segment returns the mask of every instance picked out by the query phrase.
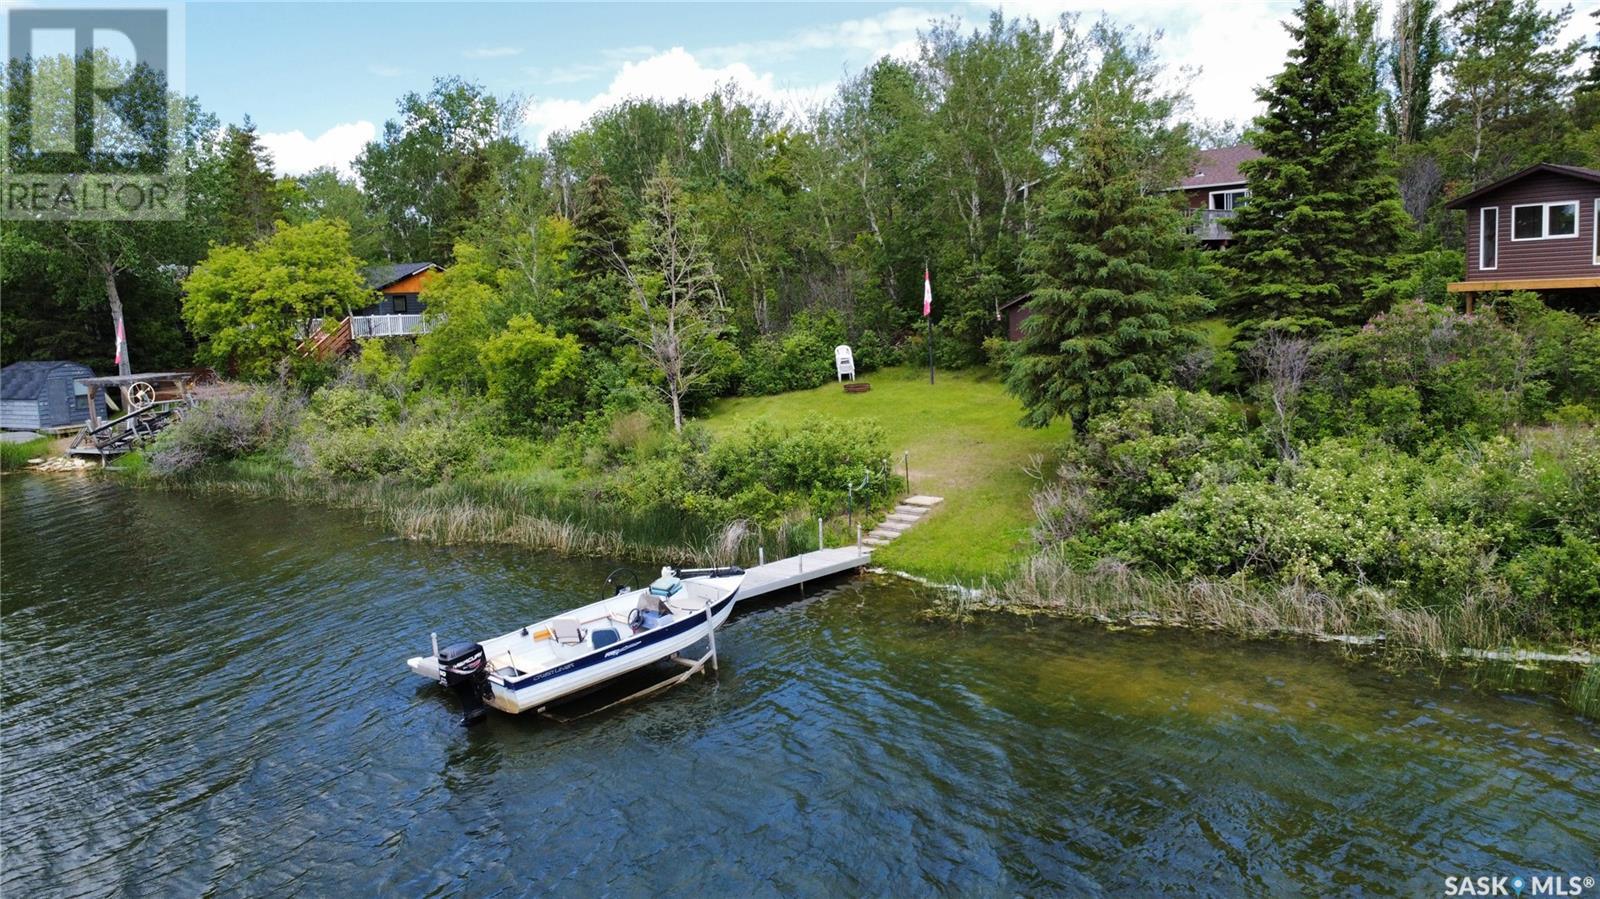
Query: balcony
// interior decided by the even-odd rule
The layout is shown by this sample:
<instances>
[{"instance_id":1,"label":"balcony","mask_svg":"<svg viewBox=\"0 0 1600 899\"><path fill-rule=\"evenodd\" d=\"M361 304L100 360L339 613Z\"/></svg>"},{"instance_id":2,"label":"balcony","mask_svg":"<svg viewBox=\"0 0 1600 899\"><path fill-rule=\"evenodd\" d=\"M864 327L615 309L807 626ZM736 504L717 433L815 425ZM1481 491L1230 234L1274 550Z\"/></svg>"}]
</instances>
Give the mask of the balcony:
<instances>
[{"instance_id":1,"label":"balcony","mask_svg":"<svg viewBox=\"0 0 1600 899\"><path fill-rule=\"evenodd\" d=\"M361 339L385 337L412 336L428 332L430 328L421 314L389 314L387 315L357 315L349 318L350 330L350 339ZM323 319L313 319L310 324L310 334L314 335L321 330Z\"/></svg>"},{"instance_id":2,"label":"balcony","mask_svg":"<svg viewBox=\"0 0 1600 899\"><path fill-rule=\"evenodd\" d=\"M1228 221L1236 215L1235 210L1215 210L1203 209L1193 211L1189 228L1189 232L1202 242L1222 242L1231 240L1231 232L1227 226Z\"/></svg>"}]
</instances>

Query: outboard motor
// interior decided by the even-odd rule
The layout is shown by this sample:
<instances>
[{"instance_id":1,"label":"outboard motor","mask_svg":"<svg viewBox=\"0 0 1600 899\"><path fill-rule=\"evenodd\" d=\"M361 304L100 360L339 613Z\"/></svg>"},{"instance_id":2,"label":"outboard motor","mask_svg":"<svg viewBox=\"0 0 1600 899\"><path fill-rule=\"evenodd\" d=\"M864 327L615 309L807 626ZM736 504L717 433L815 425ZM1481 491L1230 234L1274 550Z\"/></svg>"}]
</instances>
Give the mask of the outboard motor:
<instances>
[{"instance_id":1,"label":"outboard motor","mask_svg":"<svg viewBox=\"0 0 1600 899\"><path fill-rule=\"evenodd\" d=\"M488 714L484 701L490 694L486 654L480 644L473 642L463 642L446 647L439 652L438 661L445 685L456 693L462 704L461 726L470 726L482 720Z\"/></svg>"}]
</instances>

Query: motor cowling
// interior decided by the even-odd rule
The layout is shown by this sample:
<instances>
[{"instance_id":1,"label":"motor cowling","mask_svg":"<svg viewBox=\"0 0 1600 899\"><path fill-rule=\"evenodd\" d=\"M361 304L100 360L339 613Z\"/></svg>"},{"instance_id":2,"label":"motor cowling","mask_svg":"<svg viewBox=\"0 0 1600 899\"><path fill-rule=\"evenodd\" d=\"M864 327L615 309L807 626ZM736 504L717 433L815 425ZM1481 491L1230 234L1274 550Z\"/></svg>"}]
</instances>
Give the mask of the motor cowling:
<instances>
[{"instance_id":1,"label":"motor cowling","mask_svg":"<svg viewBox=\"0 0 1600 899\"><path fill-rule=\"evenodd\" d=\"M463 642L446 647L440 651L438 660L445 686L455 692L462 705L461 726L470 726L482 720L487 714L485 701L490 695L486 654L481 645L474 642Z\"/></svg>"}]
</instances>

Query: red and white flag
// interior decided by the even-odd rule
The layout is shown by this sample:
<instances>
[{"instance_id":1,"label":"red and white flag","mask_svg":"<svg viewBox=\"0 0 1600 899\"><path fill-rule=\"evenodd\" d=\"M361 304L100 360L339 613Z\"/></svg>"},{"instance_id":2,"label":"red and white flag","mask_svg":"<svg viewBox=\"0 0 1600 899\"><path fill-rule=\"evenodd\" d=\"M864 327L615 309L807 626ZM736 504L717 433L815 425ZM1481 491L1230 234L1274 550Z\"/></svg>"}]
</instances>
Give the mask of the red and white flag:
<instances>
[{"instance_id":1,"label":"red and white flag","mask_svg":"<svg viewBox=\"0 0 1600 899\"><path fill-rule=\"evenodd\" d=\"M927 268L925 268L925 286L923 300L923 317L927 317L931 316L931 312L933 297L931 287L931 279Z\"/></svg>"},{"instance_id":2,"label":"red and white flag","mask_svg":"<svg viewBox=\"0 0 1600 899\"><path fill-rule=\"evenodd\" d=\"M115 322L115 339L116 343L115 348L114 364L121 365L123 357L123 350L125 343L125 336L123 323L120 319Z\"/></svg>"}]
</instances>

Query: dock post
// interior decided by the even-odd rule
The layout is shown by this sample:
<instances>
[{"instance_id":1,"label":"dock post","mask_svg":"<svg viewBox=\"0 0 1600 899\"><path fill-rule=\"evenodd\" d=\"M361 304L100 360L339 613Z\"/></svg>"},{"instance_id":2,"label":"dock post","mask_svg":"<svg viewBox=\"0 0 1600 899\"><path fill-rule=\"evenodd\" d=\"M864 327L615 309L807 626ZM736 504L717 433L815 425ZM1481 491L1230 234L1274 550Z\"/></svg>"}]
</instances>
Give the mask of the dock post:
<instances>
[{"instance_id":1,"label":"dock post","mask_svg":"<svg viewBox=\"0 0 1600 899\"><path fill-rule=\"evenodd\" d=\"M758 547L758 566L762 566L765 565L764 552L764 547Z\"/></svg>"},{"instance_id":2,"label":"dock post","mask_svg":"<svg viewBox=\"0 0 1600 899\"><path fill-rule=\"evenodd\" d=\"M823 524L823 520L820 516L818 519L818 550L820 551L824 549Z\"/></svg>"},{"instance_id":3,"label":"dock post","mask_svg":"<svg viewBox=\"0 0 1600 899\"><path fill-rule=\"evenodd\" d=\"M433 631L430 635L433 653L433 656L436 660L439 656L439 649L437 633Z\"/></svg>"},{"instance_id":4,"label":"dock post","mask_svg":"<svg viewBox=\"0 0 1600 899\"><path fill-rule=\"evenodd\" d=\"M706 612L708 623L710 627L708 634L710 645L711 662L714 671L718 671L719 669L716 645L715 640L715 625L712 619L712 613L710 600L707 600Z\"/></svg>"},{"instance_id":5,"label":"dock post","mask_svg":"<svg viewBox=\"0 0 1600 899\"><path fill-rule=\"evenodd\" d=\"M862 526L858 523L856 526L856 545L858 556L862 555Z\"/></svg>"}]
</instances>

